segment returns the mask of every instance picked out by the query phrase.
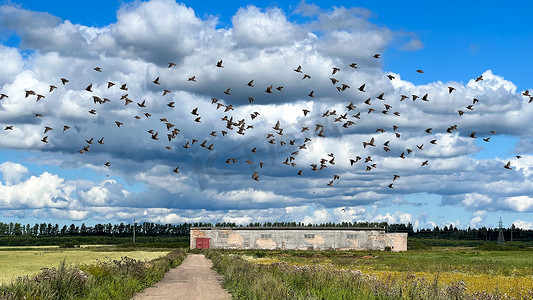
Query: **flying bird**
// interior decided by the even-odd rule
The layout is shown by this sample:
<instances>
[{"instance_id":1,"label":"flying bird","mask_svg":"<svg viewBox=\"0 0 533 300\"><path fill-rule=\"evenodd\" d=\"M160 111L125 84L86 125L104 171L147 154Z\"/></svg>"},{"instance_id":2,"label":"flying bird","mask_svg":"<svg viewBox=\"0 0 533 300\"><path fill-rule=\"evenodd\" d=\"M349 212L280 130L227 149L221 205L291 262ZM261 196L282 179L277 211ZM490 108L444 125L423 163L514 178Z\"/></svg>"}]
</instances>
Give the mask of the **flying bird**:
<instances>
[{"instance_id":1,"label":"flying bird","mask_svg":"<svg viewBox=\"0 0 533 300\"><path fill-rule=\"evenodd\" d=\"M216 63L216 67L223 68L222 62L223 63L222 59L220 60Z\"/></svg>"},{"instance_id":2,"label":"flying bird","mask_svg":"<svg viewBox=\"0 0 533 300\"><path fill-rule=\"evenodd\" d=\"M511 162L509 161L508 160L507 165L506 163L503 167L510 170L512 169L511 166Z\"/></svg>"}]
</instances>

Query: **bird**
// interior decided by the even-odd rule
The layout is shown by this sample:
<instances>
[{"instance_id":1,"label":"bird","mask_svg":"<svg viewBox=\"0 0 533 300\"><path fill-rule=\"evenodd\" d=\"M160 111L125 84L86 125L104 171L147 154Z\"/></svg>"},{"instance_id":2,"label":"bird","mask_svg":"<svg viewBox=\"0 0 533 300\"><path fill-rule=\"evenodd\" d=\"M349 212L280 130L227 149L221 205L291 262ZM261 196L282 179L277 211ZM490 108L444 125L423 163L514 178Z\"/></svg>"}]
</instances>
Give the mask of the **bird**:
<instances>
[{"instance_id":1,"label":"bird","mask_svg":"<svg viewBox=\"0 0 533 300\"><path fill-rule=\"evenodd\" d=\"M91 139L85 141L89 144L93 144L93 139L95 138L91 138Z\"/></svg>"},{"instance_id":2,"label":"bird","mask_svg":"<svg viewBox=\"0 0 533 300\"><path fill-rule=\"evenodd\" d=\"M123 125L123 123L119 121L115 121L115 125L116 123L117 127L121 127L119 126Z\"/></svg>"},{"instance_id":3,"label":"bird","mask_svg":"<svg viewBox=\"0 0 533 300\"><path fill-rule=\"evenodd\" d=\"M476 135L475 137L476 131L475 131L473 132L469 135L472 139L473 138L476 139Z\"/></svg>"},{"instance_id":4,"label":"bird","mask_svg":"<svg viewBox=\"0 0 533 300\"><path fill-rule=\"evenodd\" d=\"M121 85L120 89L126 91L128 90L127 85L128 84L124 84L122 85Z\"/></svg>"},{"instance_id":5,"label":"bird","mask_svg":"<svg viewBox=\"0 0 533 300\"><path fill-rule=\"evenodd\" d=\"M93 110L89 110L88 112L93 115L96 115L96 110L92 109Z\"/></svg>"},{"instance_id":6,"label":"bird","mask_svg":"<svg viewBox=\"0 0 533 300\"><path fill-rule=\"evenodd\" d=\"M171 91L167 89L164 89L162 96L163 95L164 96L170 93L171 93Z\"/></svg>"},{"instance_id":7,"label":"bird","mask_svg":"<svg viewBox=\"0 0 533 300\"><path fill-rule=\"evenodd\" d=\"M391 80L395 79L395 76L394 76L390 74L387 75L387 76L389 80Z\"/></svg>"},{"instance_id":8,"label":"bird","mask_svg":"<svg viewBox=\"0 0 533 300\"><path fill-rule=\"evenodd\" d=\"M60 78L61 81L63 85L64 85L69 82L69 80L65 78Z\"/></svg>"},{"instance_id":9,"label":"bird","mask_svg":"<svg viewBox=\"0 0 533 300\"><path fill-rule=\"evenodd\" d=\"M428 160L424 160L426 161L422 162L421 166L425 166L428 165Z\"/></svg>"},{"instance_id":10,"label":"bird","mask_svg":"<svg viewBox=\"0 0 533 300\"><path fill-rule=\"evenodd\" d=\"M104 137L103 137L97 141L99 144L104 144L103 139L104 141Z\"/></svg>"},{"instance_id":11,"label":"bird","mask_svg":"<svg viewBox=\"0 0 533 300\"><path fill-rule=\"evenodd\" d=\"M308 95L310 97L314 97L314 91L315 90L311 91Z\"/></svg>"},{"instance_id":12,"label":"bird","mask_svg":"<svg viewBox=\"0 0 533 300\"><path fill-rule=\"evenodd\" d=\"M432 128L427 128L425 131L426 133L431 134L432 132L431 133Z\"/></svg>"},{"instance_id":13,"label":"bird","mask_svg":"<svg viewBox=\"0 0 533 300\"><path fill-rule=\"evenodd\" d=\"M304 74L303 78L301 79L303 80L307 78L307 79L311 79L311 76L307 74Z\"/></svg>"},{"instance_id":14,"label":"bird","mask_svg":"<svg viewBox=\"0 0 533 300\"><path fill-rule=\"evenodd\" d=\"M254 172L251 177L253 177L251 178L257 181L259 181L259 176L257 172Z\"/></svg>"},{"instance_id":15,"label":"bird","mask_svg":"<svg viewBox=\"0 0 533 300\"><path fill-rule=\"evenodd\" d=\"M191 77L190 78L189 76L188 81L195 82L196 82L196 77L194 76Z\"/></svg>"},{"instance_id":16,"label":"bird","mask_svg":"<svg viewBox=\"0 0 533 300\"><path fill-rule=\"evenodd\" d=\"M357 64L355 63L351 63L349 66L355 69L357 69Z\"/></svg>"},{"instance_id":17,"label":"bird","mask_svg":"<svg viewBox=\"0 0 533 300\"><path fill-rule=\"evenodd\" d=\"M13 130L13 125L8 125L10 126L5 126L4 130Z\"/></svg>"},{"instance_id":18,"label":"bird","mask_svg":"<svg viewBox=\"0 0 533 300\"><path fill-rule=\"evenodd\" d=\"M450 94L455 90L457 90L453 87L448 87L448 90Z\"/></svg>"},{"instance_id":19,"label":"bird","mask_svg":"<svg viewBox=\"0 0 533 300\"><path fill-rule=\"evenodd\" d=\"M36 102L37 100L37 102L43 98L45 98L45 96L40 94L35 95L37 96Z\"/></svg>"},{"instance_id":20,"label":"bird","mask_svg":"<svg viewBox=\"0 0 533 300\"><path fill-rule=\"evenodd\" d=\"M32 90L26 90L25 93L25 98L26 98L31 95L36 95L36 93Z\"/></svg>"},{"instance_id":21,"label":"bird","mask_svg":"<svg viewBox=\"0 0 533 300\"><path fill-rule=\"evenodd\" d=\"M273 85L270 85L270 86L266 88L265 92L268 93L272 93L272 91Z\"/></svg>"},{"instance_id":22,"label":"bird","mask_svg":"<svg viewBox=\"0 0 533 300\"><path fill-rule=\"evenodd\" d=\"M400 178L400 175L393 175L393 181L394 181Z\"/></svg>"},{"instance_id":23,"label":"bird","mask_svg":"<svg viewBox=\"0 0 533 300\"><path fill-rule=\"evenodd\" d=\"M40 113L35 113L34 117L41 117L44 116Z\"/></svg>"},{"instance_id":24,"label":"bird","mask_svg":"<svg viewBox=\"0 0 533 300\"><path fill-rule=\"evenodd\" d=\"M483 79L483 75L481 75L475 79L475 82L482 81Z\"/></svg>"},{"instance_id":25,"label":"bird","mask_svg":"<svg viewBox=\"0 0 533 300\"><path fill-rule=\"evenodd\" d=\"M373 57L377 59L381 58L380 57L380 54L378 53L376 54L374 54Z\"/></svg>"},{"instance_id":26,"label":"bird","mask_svg":"<svg viewBox=\"0 0 533 300\"><path fill-rule=\"evenodd\" d=\"M108 89L115 85L116 84L110 81L108 81L107 84L107 89Z\"/></svg>"},{"instance_id":27,"label":"bird","mask_svg":"<svg viewBox=\"0 0 533 300\"><path fill-rule=\"evenodd\" d=\"M64 125L63 128L63 132L64 132L69 129L70 129L70 126L66 125Z\"/></svg>"},{"instance_id":28,"label":"bird","mask_svg":"<svg viewBox=\"0 0 533 300\"><path fill-rule=\"evenodd\" d=\"M106 162L105 164L104 162L104 166L109 167L111 166L111 163L110 162Z\"/></svg>"},{"instance_id":29,"label":"bird","mask_svg":"<svg viewBox=\"0 0 533 300\"><path fill-rule=\"evenodd\" d=\"M222 59L220 60L216 63L216 67L223 68L224 68L222 64L223 63Z\"/></svg>"},{"instance_id":30,"label":"bird","mask_svg":"<svg viewBox=\"0 0 533 300\"><path fill-rule=\"evenodd\" d=\"M330 78L331 81L333 85L337 85L335 84L339 82L340 81L334 78Z\"/></svg>"},{"instance_id":31,"label":"bird","mask_svg":"<svg viewBox=\"0 0 533 300\"><path fill-rule=\"evenodd\" d=\"M301 68L302 68L300 64L296 69L293 70L296 72L302 73Z\"/></svg>"},{"instance_id":32,"label":"bird","mask_svg":"<svg viewBox=\"0 0 533 300\"><path fill-rule=\"evenodd\" d=\"M176 64L172 62L169 62L168 64L168 68L170 68L174 66L176 66Z\"/></svg>"},{"instance_id":33,"label":"bird","mask_svg":"<svg viewBox=\"0 0 533 300\"><path fill-rule=\"evenodd\" d=\"M420 69L417 69L416 72L420 73L424 73L424 71Z\"/></svg>"},{"instance_id":34,"label":"bird","mask_svg":"<svg viewBox=\"0 0 533 300\"><path fill-rule=\"evenodd\" d=\"M53 92L56 88L57 90L57 86L53 85L49 85L49 93Z\"/></svg>"},{"instance_id":35,"label":"bird","mask_svg":"<svg viewBox=\"0 0 533 300\"><path fill-rule=\"evenodd\" d=\"M177 174L179 174L179 166L175 166L177 167L173 169L173 172Z\"/></svg>"},{"instance_id":36,"label":"bird","mask_svg":"<svg viewBox=\"0 0 533 300\"><path fill-rule=\"evenodd\" d=\"M92 92L92 83L88 85L85 89L87 91Z\"/></svg>"},{"instance_id":37,"label":"bird","mask_svg":"<svg viewBox=\"0 0 533 300\"><path fill-rule=\"evenodd\" d=\"M48 143L47 138L48 140L48 136L45 136L40 140L44 143Z\"/></svg>"},{"instance_id":38,"label":"bird","mask_svg":"<svg viewBox=\"0 0 533 300\"><path fill-rule=\"evenodd\" d=\"M365 89L364 91L366 84L362 84L358 89L360 90L358 91L365 92Z\"/></svg>"},{"instance_id":39,"label":"bird","mask_svg":"<svg viewBox=\"0 0 533 300\"><path fill-rule=\"evenodd\" d=\"M339 70L340 72L340 68L334 67L333 66L332 75L333 75L337 73Z\"/></svg>"},{"instance_id":40,"label":"bird","mask_svg":"<svg viewBox=\"0 0 533 300\"><path fill-rule=\"evenodd\" d=\"M308 113L310 113L310 110L305 109L301 110L303 111L304 116L307 116Z\"/></svg>"},{"instance_id":41,"label":"bird","mask_svg":"<svg viewBox=\"0 0 533 300\"><path fill-rule=\"evenodd\" d=\"M153 82L154 84L159 85L160 85L159 79L161 78L159 77L157 77Z\"/></svg>"},{"instance_id":42,"label":"bird","mask_svg":"<svg viewBox=\"0 0 533 300\"><path fill-rule=\"evenodd\" d=\"M225 92L224 90L224 94L231 95L231 90L228 86L228 88Z\"/></svg>"},{"instance_id":43,"label":"bird","mask_svg":"<svg viewBox=\"0 0 533 300\"><path fill-rule=\"evenodd\" d=\"M510 170L512 169L511 166L511 162L509 161L508 160L507 165L506 163L503 167Z\"/></svg>"},{"instance_id":44,"label":"bird","mask_svg":"<svg viewBox=\"0 0 533 300\"><path fill-rule=\"evenodd\" d=\"M143 108L147 106L145 104L146 100L144 100L140 103L137 103L139 107L143 107Z\"/></svg>"},{"instance_id":45,"label":"bird","mask_svg":"<svg viewBox=\"0 0 533 300\"><path fill-rule=\"evenodd\" d=\"M488 142L490 141L490 137L486 137L488 138L483 138L483 141Z\"/></svg>"}]
</instances>

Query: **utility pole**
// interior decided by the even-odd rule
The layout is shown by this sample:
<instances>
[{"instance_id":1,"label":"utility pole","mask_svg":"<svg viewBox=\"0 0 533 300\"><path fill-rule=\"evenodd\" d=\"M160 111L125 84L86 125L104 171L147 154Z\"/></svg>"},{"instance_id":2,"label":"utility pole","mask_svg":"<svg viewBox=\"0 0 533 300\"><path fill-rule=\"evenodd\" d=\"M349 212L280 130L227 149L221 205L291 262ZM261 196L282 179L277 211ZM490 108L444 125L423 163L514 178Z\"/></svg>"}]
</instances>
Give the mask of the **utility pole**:
<instances>
[{"instance_id":1,"label":"utility pole","mask_svg":"<svg viewBox=\"0 0 533 300\"><path fill-rule=\"evenodd\" d=\"M505 243L503 231L502 220L500 216L499 225L499 229L498 242L497 240L498 245L503 246Z\"/></svg>"},{"instance_id":2,"label":"utility pole","mask_svg":"<svg viewBox=\"0 0 533 300\"><path fill-rule=\"evenodd\" d=\"M135 243L135 237L136 229L135 214L134 216L134 223L133 238L133 243Z\"/></svg>"}]
</instances>

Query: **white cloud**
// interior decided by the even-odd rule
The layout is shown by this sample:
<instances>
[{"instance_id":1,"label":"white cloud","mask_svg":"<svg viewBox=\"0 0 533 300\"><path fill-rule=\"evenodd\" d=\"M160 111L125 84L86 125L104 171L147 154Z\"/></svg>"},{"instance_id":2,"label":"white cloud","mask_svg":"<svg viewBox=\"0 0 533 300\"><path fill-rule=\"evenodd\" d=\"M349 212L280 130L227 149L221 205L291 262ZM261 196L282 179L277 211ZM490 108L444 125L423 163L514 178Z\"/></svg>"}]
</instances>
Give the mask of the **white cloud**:
<instances>
[{"instance_id":1,"label":"white cloud","mask_svg":"<svg viewBox=\"0 0 533 300\"><path fill-rule=\"evenodd\" d=\"M292 44L293 42L303 38L304 34L302 30L288 22L285 15L281 9L277 8L272 8L263 12L257 7L251 5L247 7L239 9L232 19L233 26L232 33L236 39L246 47L252 46L265 47Z\"/></svg>"},{"instance_id":2,"label":"white cloud","mask_svg":"<svg viewBox=\"0 0 533 300\"><path fill-rule=\"evenodd\" d=\"M3 178L5 185L11 185L19 183L22 179L24 175L28 174L28 169L22 165L17 163L9 162L10 161L0 164L0 171L3 175Z\"/></svg>"},{"instance_id":3,"label":"white cloud","mask_svg":"<svg viewBox=\"0 0 533 300\"><path fill-rule=\"evenodd\" d=\"M533 229L533 222L526 221L518 219L513 222L513 223L516 227L525 230L529 230Z\"/></svg>"},{"instance_id":4,"label":"white cloud","mask_svg":"<svg viewBox=\"0 0 533 300\"><path fill-rule=\"evenodd\" d=\"M37 51L23 59L18 49L0 46L0 61L8 62L0 76L1 92L10 95L0 103L2 126L13 125L13 131L3 130L0 145L7 150L31 152L34 161L60 168L81 168L143 186L135 193L117 182L101 181L73 182L48 173L25 178L31 172L19 163L0 165L4 183L0 203L6 208L56 208L55 215L66 218L126 218L118 208L125 206L146 208L146 218L160 221L227 220L242 223L284 216L313 223L325 220L386 220L390 222L418 222L411 212L367 212L363 205L411 205L397 199L420 191L444 196L441 204L462 206L469 211L492 210L530 211L533 203L527 196L533 189L530 178L532 158L527 152L533 108L511 82L487 69L481 82L436 82L420 85L401 79L401 75L383 71L380 64L387 58L376 59L371 56L387 49L397 36L410 38L404 49L419 49L424 45L416 36L392 31L369 22L372 12L364 9L337 7L327 10L302 2L295 11L309 18L309 23L292 22L280 8L263 9L253 6L239 9L232 19L232 28L216 29L217 19L211 16L199 18L193 9L170 0L153 0L125 5L117 12L117 22L98 28L63 20L46 13L32 12L10 4L0 6L1 26L17 32L21 39L21 47ZM500 134L520 139L521 159L511 156L478 160L475 155L487 144L480 143L482 138L492 137L491 144ZM170 142L164 118L180 131ZM211 103L211 97L219 98L219 103L233 106L234 110L226 112ZM25 97L25 90L33 90L47 97L37 102L35 96ZM191 111L197 106L202 122L195 122ZM93 96L110 99L110 103L94 104ZM320 171L312 171L310 165L323 162L325 167ZM317 136L316 124L324 125L324 138ZM283 135L271 129L278 120L283 128ZM231 131L221 119L226 116L233 119ZM477 214L469 222L481 226L483 219ZM78 153L92 137L90 152ZM244 135L236 134L238 122L246 128ZM126 106L121 97L126 94L134 102ZM211 151L198 145L205 141L215 148ZM343 93L335 89L343 83L350 85ZM158 131L159 140L152 139L148 130ZM182 147L193 139L199 140L187 150ZM331 188L326 185L335 175L340 175ZM204 208L212 213L182 212ZM504 170L503 165L510 160L514 170ZM479 99L471 111L467 107L474 98ZM375 138L375 146L363 147L371 138ZM259 183L250 178L255 171L260 175ZM352 166L349 161L357 156L363 159ZM65 86L60 83L61 76L71 79ZM282 164L286 159L292 159L295 167ZM236 164L225 164L227 158L236 158ZM117 87L125 83L130 87L126 92ZM356 109L348 111L346 106L353 101ZM445 132L451 125L458 125L452 133ZM106 140L103 146L95 142L103 136ZM221 58L225 68L214 67ZM264 92L271 84L274 89L272 94ZM162 96L162 89L172 90L169 95ZM59 88L48 93L50 83ZM166 68L169 61L178 63L172 68ZM84 90L90 83L93 87L93 93ZM312 110L308 116L303 115L303 108ZM302 65L303 74L292 71ZM261 113L253 121L250 115L255 112ZM335 86L331 82L331 76L340 81ZM427 92L429 102L419 99ZM114 121L121 121L125 124L119 129ZM342 69L333 76L332 67ZM356 123L343 127L347 119ZM255 87L245 85L253 78ZM357 90L364 82L366 92ZM233 95L223 94L229 86ZM477 140L468 136L476 130ZM108 89L108 80L117 84ZM45 125L54 129L45 134ZM348 67L355 61L359 69ZM96 66L102 67L102 72L93 71ZM152 83L159 76L161 85ZM382 92L385 100L375 99ZM385 104L392 107L385 115ZM48 144L40 141L47 134ZM180 174L171 172L178 165ZM194 74L196 82L186 80ZM402 176L393 182L393 174ZM447 86L457 89L450 94ZM402 94L410 97L400 102ZM146 108L138 106L145 99ZM174 110L166 105L175 102ZM307 96L313 89L315 98ZM112 167L102 166L109 160ZM389 81L387 74L397 77ZM363 104L370 97L371 105ZM223 138L221 130L229 131ZM295 175L301 169L304 176ZM323 116L328 111L336 114Z\"/></svg>"},{"instance_id":5,"label":"white cloud","mask_svg":"<svg viewBox=\"0 0 533 300\"><path fill-rule=\"evenodd\" d=\"M485 222L486 214L488 213L484 210L480 210L475 212L474 212L470 221L469 226L469 227L474 228L479 228L481 224L482 224Z\"/></svg>"}]
</instances>

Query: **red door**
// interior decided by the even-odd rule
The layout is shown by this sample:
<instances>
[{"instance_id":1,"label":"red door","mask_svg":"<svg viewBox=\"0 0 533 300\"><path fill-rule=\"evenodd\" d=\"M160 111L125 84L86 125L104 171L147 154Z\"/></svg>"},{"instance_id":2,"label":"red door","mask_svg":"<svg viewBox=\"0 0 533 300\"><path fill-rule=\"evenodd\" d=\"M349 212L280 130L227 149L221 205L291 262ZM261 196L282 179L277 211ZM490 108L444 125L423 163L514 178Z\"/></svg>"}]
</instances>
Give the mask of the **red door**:
<instances>
[{"instance_id":1,"label":"red door","mask_svg":"<svg viewBox=\"0 0 533 300\"><path fill-rule=\"evenodd\" d=\"M209 249L209 244L210 238L196 238L196 248L199 249Z\"/></svg>"}]
</instances>

